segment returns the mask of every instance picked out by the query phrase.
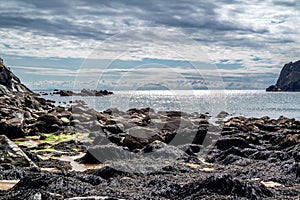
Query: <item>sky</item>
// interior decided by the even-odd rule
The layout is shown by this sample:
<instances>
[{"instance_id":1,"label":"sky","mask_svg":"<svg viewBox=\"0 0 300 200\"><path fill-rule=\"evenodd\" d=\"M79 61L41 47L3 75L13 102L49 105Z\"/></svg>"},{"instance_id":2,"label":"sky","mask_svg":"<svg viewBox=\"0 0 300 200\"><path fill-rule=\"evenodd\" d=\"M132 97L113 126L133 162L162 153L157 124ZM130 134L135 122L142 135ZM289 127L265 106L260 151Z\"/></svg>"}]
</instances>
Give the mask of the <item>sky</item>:
<instances>
[{"instance_id":1,"label":"sky","mask_svg":"<svg viewBox=\"0 0 300 200\"><path fill-rule=\"evenodd\" d=\"M130 0L124 1L118 0L104 1L100 0L46 1L19 1L11 0L0 2L0 57L4 58L5 64L28 86L32 89L74 89L89 88L118 90L127 89L132 90L143 89L264 89L275 82L283 65L300 59L300 22L300 0L222 0L209 1L187 0L180 1L166 0L154 0L150 1Z\"/></svg>"}]
</instances>

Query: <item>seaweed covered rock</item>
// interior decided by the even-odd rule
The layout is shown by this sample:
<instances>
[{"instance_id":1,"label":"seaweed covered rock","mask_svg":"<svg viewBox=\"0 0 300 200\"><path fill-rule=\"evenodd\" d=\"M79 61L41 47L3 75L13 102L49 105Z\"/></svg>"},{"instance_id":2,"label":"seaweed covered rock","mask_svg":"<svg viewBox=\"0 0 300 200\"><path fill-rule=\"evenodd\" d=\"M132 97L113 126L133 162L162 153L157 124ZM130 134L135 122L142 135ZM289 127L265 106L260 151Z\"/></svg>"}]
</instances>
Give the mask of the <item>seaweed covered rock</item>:
<instances>
[{"instance_id":1,"label":"seaweed covered rock","mask_svg":"<svg viewBox=\"0 0 300 200\"><path fill-rule=\"evenodd\" d=\"M230 175L226 174L217 174L209 177L203 180L204 179L197 180L183 186L179 194L180 198L188 198L186 197L193 198L207 195L208 198L211 195L222 195L226 196L229 195L238 198L244 197L248 199L261 199L265 197L272 197L273 193L262 184L257 182L244 181L234 178Z\"/></svg>"}]
</instances>

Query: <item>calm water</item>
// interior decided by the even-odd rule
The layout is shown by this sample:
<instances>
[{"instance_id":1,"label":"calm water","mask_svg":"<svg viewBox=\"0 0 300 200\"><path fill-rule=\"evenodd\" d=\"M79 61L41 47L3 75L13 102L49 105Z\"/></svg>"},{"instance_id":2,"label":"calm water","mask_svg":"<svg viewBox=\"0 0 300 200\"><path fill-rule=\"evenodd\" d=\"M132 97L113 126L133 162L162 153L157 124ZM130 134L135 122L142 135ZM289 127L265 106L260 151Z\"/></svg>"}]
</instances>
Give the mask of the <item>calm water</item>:
<instances>
[{"instance_id":1,"label":"calm water","mask_svg":"<svg viewBox=\"0 0 300 200\"><path fill-rule=\"evenodd\" d=\"M156 111L163 110L179 110L191 113L192 112L197 112L202 113L209 112L213 117L221 111L225 111L234 115L240 115L252 117L269 116L273 118L277 118L282 115L295 118L300 119L300 93L283 92L281 93L271 93L263 91L249 90L236 91L231 90L219 91L208 91L198 90L192 91L190 90L170 91L165 90L153 91L115 91L114 95L102 97L61 97L57 95L52 96L48 95L42 97L60 102L67 102L79 99L84 100L89 106L101 111L110 108L117 108L124 111L132 108L153 107Z\"/></svg>"}]
</instances>

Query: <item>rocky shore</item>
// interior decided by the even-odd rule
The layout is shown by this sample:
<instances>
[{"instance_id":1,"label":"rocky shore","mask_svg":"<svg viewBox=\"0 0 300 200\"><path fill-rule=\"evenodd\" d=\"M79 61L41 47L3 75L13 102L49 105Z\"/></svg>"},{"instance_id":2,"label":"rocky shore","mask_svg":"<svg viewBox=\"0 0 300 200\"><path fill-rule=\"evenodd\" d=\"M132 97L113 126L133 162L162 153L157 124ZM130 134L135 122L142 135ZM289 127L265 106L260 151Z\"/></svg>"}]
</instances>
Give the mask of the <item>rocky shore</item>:
<instances>
[{"instance_id":1,"label":"rocky shore","mask_svg":"<svg viewBox=\"0 0 300 200\"><path fill-rule=\"evenodd\" d=\"M283 117L272 119L268 117L257 118L235 117L226 119L227 113L221 112L216 122L207 114L172 111L155 111L150 108L133 109L123 111L113 108L100 112L90 108L82 101L75 101L69 108L57 106L33 93L23 85L14 77L9 69L5 67L5 75L0 73L1 82L0 111L0 199L161 199L300 199L300 121Z\"/></svg>"}]
</instances>

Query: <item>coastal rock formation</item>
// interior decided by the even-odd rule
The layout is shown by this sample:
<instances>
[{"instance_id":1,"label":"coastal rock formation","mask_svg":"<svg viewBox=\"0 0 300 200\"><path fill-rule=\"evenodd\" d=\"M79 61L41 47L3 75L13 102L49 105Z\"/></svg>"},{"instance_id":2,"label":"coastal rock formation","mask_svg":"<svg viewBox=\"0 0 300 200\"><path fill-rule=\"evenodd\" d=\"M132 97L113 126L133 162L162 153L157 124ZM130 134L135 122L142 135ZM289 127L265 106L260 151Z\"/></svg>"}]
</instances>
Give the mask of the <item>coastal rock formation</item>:
<instances>
[{"instance_id":1,"label":"coastal rock formation","mask_svg":"<svg viewBox=\"0 0 300 200\"><path fill-rule=\"evenodd\" d=\"M0 58L0 95L6 94L12 91L21 92L31 92L26 86L22 84L19 78L13 74L9 68L4 65L3 59Z\"/></svg>"},{"instance_id":2,"label":"coastal rock formation","mask_svg":"<svg viewBox=\"0 0 300 200\"><path fill-rule=\"evenodd\" d=\"M300 91L300 60L296 62L291 62L287 64L285 64L275 85L271 85L270 87L265 90L268 91Z\"/></svg>"},{"instance_id":3,"label":"coastal rock formation","mask_svg":"<svg viewBox=\"0 0 300 200\"><path fill-rule=\"evenodd\" d=\"M32 167L36 166L21 149L4 135L0 135L0 163L9 163L15 166L20 166L27 167L31 166Z\"/></svg>"},{"instance_id":4,"label":"coastal rock formation","mask_svg":"<svg viewBox=\"0 0 300 200\"><path fill-rule=\"evenodd\" d=\"M106 90L95 90L83 89L78 93L68 90L60 90L59 92L60 96L101 96L110 95L114 93Z\"/></svg>"}]
</instances>

